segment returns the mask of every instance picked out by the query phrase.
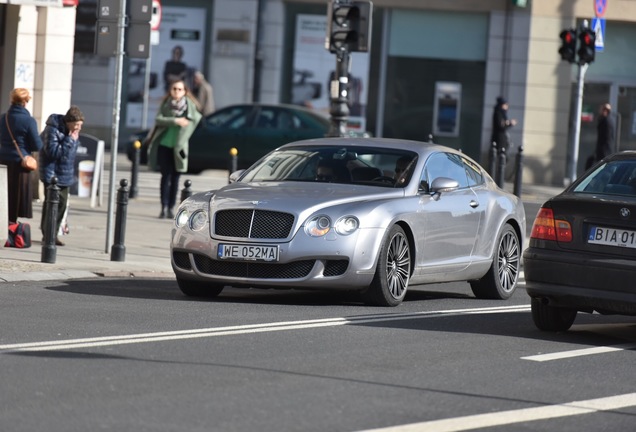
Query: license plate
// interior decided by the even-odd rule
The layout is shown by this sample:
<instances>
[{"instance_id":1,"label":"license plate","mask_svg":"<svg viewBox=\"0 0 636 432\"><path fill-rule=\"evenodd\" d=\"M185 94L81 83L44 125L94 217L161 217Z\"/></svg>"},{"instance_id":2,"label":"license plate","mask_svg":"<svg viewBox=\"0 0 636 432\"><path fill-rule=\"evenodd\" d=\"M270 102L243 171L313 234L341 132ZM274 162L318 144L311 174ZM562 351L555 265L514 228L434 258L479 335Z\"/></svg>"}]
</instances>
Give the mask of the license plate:
<instances>
[{"instance_id":1,"label":"license plate","mask_svg":"<svg viewBox=\"0 0 636 432\"><path fill-rule=\"evenodd\" d=\"M217 254L220 259L229 259L255 261L279 261L279 246L263 245L237 244L219 244L218 247Z\"/></svg>"},{"instance_id":2,"label":"license plate","mask_svg":"<svg viewBox=\"0 0 636 432\"><path fill-rule=\"evenodd\" d=\"M592 227L588 237L588 243L593 244L607 245L621 247L636 248L636 231L618 229L602 227Z\"/></svg>"}]
</instances>

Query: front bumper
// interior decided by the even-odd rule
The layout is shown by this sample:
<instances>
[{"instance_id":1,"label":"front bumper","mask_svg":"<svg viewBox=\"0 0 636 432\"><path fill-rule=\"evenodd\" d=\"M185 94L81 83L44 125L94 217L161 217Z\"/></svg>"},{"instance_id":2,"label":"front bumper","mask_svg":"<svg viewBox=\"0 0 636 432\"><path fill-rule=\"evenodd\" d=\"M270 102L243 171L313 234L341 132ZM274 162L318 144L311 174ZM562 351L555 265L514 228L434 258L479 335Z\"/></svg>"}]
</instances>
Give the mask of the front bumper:
<instances>
[{"instance_id":1,"label":"front bumper","mask_svg":"<svg viewBox=\"0 0 636 432\"><path fill-rule=\"evenodd\" d=\"M233 243L226 241L220 241L199 235L194 236L175 230L171 247L171 263L176 276L182 279L204 281L232 286L249 287L360 290L369 286L374 276L377 257L384 231L380 229L364 229L349 237L337 238L311 238L301 233L288 242L278 243L280 250L280 258L278 262L220 260L216 253L219 243Z\"/></svg>"}]
</instances>

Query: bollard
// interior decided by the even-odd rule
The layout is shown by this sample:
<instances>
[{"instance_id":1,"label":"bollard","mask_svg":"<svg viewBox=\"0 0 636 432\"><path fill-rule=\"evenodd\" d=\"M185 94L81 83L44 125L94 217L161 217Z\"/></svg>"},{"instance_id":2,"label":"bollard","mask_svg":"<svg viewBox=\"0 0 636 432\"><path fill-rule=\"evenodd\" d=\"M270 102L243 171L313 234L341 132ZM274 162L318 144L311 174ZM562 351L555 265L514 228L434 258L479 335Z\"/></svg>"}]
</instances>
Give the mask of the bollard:
<instances>
[{"instance_id":1,"label":"bollard","mask_svg":"<svg viewBox=\"0 0 636 432\"><path fill-rule=\"evenodd\" d=\"M492 142L492 145L490 150L489 159L489 173L494 179L496 176L496 171L495 173L496 168L497 154L497 146L496 142Z\"/></svg>"},{"instance_id":2,"label":"bollard","mask_svg":"<svg viewBox=\"0 0 636 432\"><path fill-rule=\"evenodd\" d=\"M515 167L515 174L514 195L520 198L521 196L522 183L523 165L523 146L519 146L518 152L516 156Z\"/></svg>"},{"instance_id":3,"label":"bollard","mask_svg":"<svg viewBox=\"0 0 636 432\"><path fill-rule=\"evenodd\" d=\"M129 194L129 198L136 198L138 194L138 177L140 161L140 154L141 142L138 140L136 140L133 145L134 149L133 154L133 158L131 172L131 185Z\"/></svg>"},{"instance_id":4,"label":"bollard","mask_svg":"<svg viewBox=\"0 0 636 432\"><path fill-rule=\"evenodd\" d=\"M504 179L506 160L506 148L501 148L498 157L498 163L496 179L496 183L500 188L504 189Z\"/></svg>"},{"instance_id":5,"label":"bollard","mask_svg":"<svg viewBox=\"0 0 636 432\"><path fill-rule=\"evenodd\" d=\"M181 202L185 201L188 198L193 194L191 187L192 182L190 182L192 181L188 179L184 181L184 187L181 192L181 197L180 195Z\"/></svg>"},{"instance_id":6,"label":"bollard","mask_svg":"<svg viewBox=\"0 0 636 432\"><path fill-rule=\"evenodd\" d=\"M57 178L54 176L51 180L51 182L46 191L46 213L42 227L44 236L41 253L41 262L46 263L56 263L56 245L55 243L57 235L57 223L59 199L59 195L60 189L57 185Z\"/></svg>"},{"instance_id":7,"label":"bollard","mask_svg":"<svg viewBox=\"0 0 636 432\"><path fill-rule=\"evenodd\" d=\"M429 134L428 137L428 141L429 143L433 143L434 142L433 139L433 137L434 139L433 134Z\"/></svg>"},{"instance_id":8,"label":"bollard","mask_svg":"<svg viewBox=\"0 0 636 432\"><path fill-rule=\"evenodd\" d=\"M120 187L117 193L117 200L114 243L111 248L111 261L125 261L125 247L124 243L126 223L126 219L128 199L128 182L125 178L120 181Z\"/></svg>"},{"instance_id":9,"label":"bollard","mask_svg":"<svg viewBox=\"0 0 636 432\"><path fill-rule=\"evenodd\" d=\"M237 149L233 147L229 151L231 158L230 170L228 176L228 184L229 182L229 176L234 172L238 170L238 165L237 161L238 151Z\"/></svg>"}]
</instances>

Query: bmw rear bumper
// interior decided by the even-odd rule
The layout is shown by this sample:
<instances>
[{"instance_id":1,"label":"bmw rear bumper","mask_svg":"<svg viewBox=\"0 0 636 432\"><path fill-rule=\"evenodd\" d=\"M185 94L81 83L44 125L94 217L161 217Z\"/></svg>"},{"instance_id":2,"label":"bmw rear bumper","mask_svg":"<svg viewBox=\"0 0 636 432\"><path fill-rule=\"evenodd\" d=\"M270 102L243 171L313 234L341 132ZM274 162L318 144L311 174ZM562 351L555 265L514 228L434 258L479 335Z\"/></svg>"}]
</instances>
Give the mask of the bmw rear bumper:
<instances>
[{"instance_id":1,"label":"bmw rear bumper","mask_svg":"<svg viewBox=\"0 0 636 432\"><path fill-rule=\"evenodd\" d=\"M543 299L553 306L573 308L583 311L594 311L610 314L636 315L636 260L601 258L596 255L573 253L534 248L529 248L523 253L526 290L530 297Z\"/></svg>"}]
</instances>

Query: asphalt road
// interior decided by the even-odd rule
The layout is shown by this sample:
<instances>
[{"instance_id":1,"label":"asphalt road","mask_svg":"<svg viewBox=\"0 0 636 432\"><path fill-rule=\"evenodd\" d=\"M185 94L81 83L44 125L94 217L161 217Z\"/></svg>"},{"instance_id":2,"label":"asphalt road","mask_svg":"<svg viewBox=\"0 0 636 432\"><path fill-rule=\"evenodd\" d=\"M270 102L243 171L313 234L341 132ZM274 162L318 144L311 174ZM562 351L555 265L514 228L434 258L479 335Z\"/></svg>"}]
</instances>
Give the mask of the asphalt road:
<instances>
[{"instance_id":1,"label":"asphalt road","mask_svg":"<svg viewBox=\"0 0 636 432\"><path fill-rule=\"evenodd\" d=\"M5 431L303 431L355 431L393 427L392 431L455 431L464 430L513 431L632 431L636 422L636 377L633 372L636 325L631 318L580 315L569 333L547 334L534 329L529 310L529 300L522 286L509 301L476 300L465 282L412 288L403 304L395 309L364 306L355 295L316 292L226 289L217 300L192 300L181 295L174 280L96 279L87 281L5 283L0 291L0 430Z\"/></svg>"}]
</instances>

